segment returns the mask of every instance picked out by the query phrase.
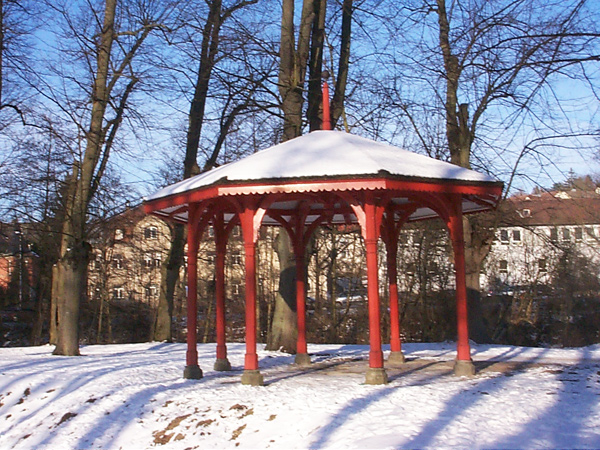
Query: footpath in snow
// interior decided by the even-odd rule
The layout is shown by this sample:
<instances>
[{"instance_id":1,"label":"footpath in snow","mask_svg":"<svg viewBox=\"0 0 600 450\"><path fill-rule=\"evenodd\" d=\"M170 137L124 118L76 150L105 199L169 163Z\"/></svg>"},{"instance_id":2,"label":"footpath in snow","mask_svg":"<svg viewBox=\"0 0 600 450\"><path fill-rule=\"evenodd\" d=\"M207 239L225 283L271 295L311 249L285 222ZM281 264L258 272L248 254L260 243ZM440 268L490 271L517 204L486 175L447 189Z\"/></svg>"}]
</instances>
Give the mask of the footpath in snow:
<instances>
[{"instance_id":1,"label":"footpath in snow","mask_svg":"<svg viewBox=\"0 0 600 450\"><path fill-rule=\"evenodd\" d=\"M200 363L205 375L202 380L184 380L185 344L148 343L81 347L82 357L52 357L50 346L0 349L0 449L308 449L337 448L370 449L437 448L600 448L600 346L571 349L551 349L498 346L473 346L473 357L479 372L474 378L457 378L451 372L455 349L454 343L404 345L407 365L387 368L391 383L384 386L363 385L369 347L352 345L309 345L314 365L306 371L293 365L293 356L276 352L259 351L260 365L267 385L260 387L241 386L240 381L243 366L244 344L229 344L229 357L234 370L226 373L213 371L215 344L198 345Z\"/></svg>"}]
</instances>

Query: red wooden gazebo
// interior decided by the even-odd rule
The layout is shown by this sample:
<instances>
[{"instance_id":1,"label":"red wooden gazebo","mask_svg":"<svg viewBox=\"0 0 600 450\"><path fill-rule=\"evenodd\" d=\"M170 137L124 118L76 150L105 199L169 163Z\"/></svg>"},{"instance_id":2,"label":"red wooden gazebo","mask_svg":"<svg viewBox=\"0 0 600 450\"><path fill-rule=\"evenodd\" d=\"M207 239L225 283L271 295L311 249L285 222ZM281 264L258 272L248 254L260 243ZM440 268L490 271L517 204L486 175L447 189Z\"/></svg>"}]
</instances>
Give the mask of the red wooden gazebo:
<instances>
[{"instance_id":1,"label":"red wooden gazebo","mask_svg":"<svg viewBox=\"0 0 600 450\"><path fill-rule=\"evenodd\" d=\"M495 208L501 196L502 183L486 175L388 145L338 131L315 131L162 189L145 199L145 211L167 220L188 224L188 282L187 313L188 327L185 378L202 378L196 346L197 292L197 258L199 239L209 224L213 225L216 247L216 370L229 370L225 334L224 266L226 245L230 230L237 224L241 226L245 250L245 306L246 344L243 384L263 385L256 350L256 245L261 225L276 225L284 227L293 242L296 264L298 338L296 364L311 364L307 350L305 316L304 253L307 242L313 231L321 224L359 224L366 249L370 348L366 384L382 384L387 382L381 342L377 244L380 237L386 246L390 296L391 352L388 361L404 361L401 349L397 283L397 246L400 229L406 222L439 217L447 224L454 251L458 338L455 374L470 375L474 373L468 337L463 228L462 215Z\"/></svg>"}]
</instances>

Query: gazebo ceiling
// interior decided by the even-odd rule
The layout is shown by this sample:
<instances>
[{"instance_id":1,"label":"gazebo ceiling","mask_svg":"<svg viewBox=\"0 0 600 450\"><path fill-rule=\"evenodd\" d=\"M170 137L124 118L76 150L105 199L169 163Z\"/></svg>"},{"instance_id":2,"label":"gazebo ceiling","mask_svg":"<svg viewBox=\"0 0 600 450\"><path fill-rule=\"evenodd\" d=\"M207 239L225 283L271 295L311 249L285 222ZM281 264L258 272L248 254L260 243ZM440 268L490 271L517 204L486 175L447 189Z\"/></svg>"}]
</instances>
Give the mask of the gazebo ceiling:
<instances>
[{"instance_id":1,"label":"gazebo ceiling","mask_svg":"<svg viewBox=\"0 0 600 450\"><path fill-rule=\"evenodd\" d=\"M303 204L310 209L305 223L310 223L327 210L330 223L351 223L357 221L351 208L338 194L345 191L371 191L386 196L400 213L408 209L414 210L408 220L422 220L438 216L428 205L427 194L463 194L463 214L495 208L502 192L502 183L485 174L347 133L332 131L316 131L255 153L250 156L164 188L145 199L145 211L167 219L187 223L189 204L229 197L270 194L271 198L263 224L274 225L280 223L273 217L279 215L287 220ZM233 204L223 201L219 203L227 222L237 213Z\"/></svg>"}]
</instances>

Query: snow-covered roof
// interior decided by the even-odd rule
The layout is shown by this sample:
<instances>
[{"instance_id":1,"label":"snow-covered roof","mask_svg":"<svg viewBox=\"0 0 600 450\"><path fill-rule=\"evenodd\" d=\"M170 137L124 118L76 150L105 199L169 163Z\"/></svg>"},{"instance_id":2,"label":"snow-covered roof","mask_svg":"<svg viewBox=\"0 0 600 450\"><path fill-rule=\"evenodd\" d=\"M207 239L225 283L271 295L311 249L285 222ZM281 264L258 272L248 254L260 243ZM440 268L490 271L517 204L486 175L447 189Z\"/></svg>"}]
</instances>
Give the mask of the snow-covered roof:
<instances>
[{"instance_id":1,"label":"snow-covered roof","mask_svg":"<svg viewBox=\"0 0 600 450\"><path fill-rule=\"evenodd\" d=\"M400 177L434 180L477 182L497 182L493 177L383 143L339 131L316 131L257 152L250 156L164 188L146 198L147 201L182 193L221 183L276 180L333 178L344 177L371 177L384 173Z\"/></svg>"},{"instance_id":2,"label":"snow-covered roof","mask_svg":"<svg viewBox=\"0 0 600 450\"><path fill-rule=\"evenodd\" d=\"M299 195L341 191L378 190L393 193L392 202L400 207L417 206L409 220L417 220L436 217L437 213L428 206L408 196L407 192L457 193L463 195L463 212L483 211L495 207L500 197L502 183L487 175L386 144L346 133L334 131L316 131L260 151L242 159L161 189L145 199L145 210L158 216L181 222L187 222L187 205L219 197L258 194L275 194L287 196L269 204L269 209L281 216L290 216L298 206ZM333 214L330 223L347 223L356 219L345 202L317 200L313 194L310 198L311 215L307 218L308 224L326 210ZM277 220L267 214L264 224L277 224ZM236 213L230 210L225 216L227 222Z\"/></svg>"}]
</instances>

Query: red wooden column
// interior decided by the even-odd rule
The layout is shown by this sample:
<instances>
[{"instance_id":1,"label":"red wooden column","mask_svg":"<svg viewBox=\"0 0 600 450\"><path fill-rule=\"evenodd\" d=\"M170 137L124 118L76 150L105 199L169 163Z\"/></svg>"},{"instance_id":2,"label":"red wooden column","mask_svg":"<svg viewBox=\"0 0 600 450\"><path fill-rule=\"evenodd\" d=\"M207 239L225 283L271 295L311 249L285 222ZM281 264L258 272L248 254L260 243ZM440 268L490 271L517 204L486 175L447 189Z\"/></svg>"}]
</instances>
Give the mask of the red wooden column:
<instances>
[{"instance_id":1,"label":"red wooden column","mask_svg":"<svg viewBox=\"0 0 600 450\"><path fill-rule=\"evenodd\" d=\"M381 340L380 319L380 311L378 273L378 267L377 244L380 230L381 218L383 212L383 208L375 205L371 198L366 200L364 207L364 221L363 236L365 241L367 265L368 295L369 323L369 338L370 342L369 367L367 370L365 384L386 384L388 380L383 364L383 356Z\"/></svg>"},{"instance_id":2,"label":"red wooden column","mask_svg":"<svg viewBox=\"0 0 600 450\"><path fill-rule=\"evenodd\" d=\"M386 212L382 221L381 236L386 246L386 254L388 275L389 291L390 325L390 343L391 351L388 359L388 363L395 364L402 364L406 361L402 350L400 332L399 309L399 304L397 280L397 261L398 241L401 228L406 222L415 209L414 207L398 211L399 217L397 221L395 212L391 206Z\"/></svg>"},{"instance_id":3,"label":"red wooden column","mask_svg":"<svg viewBox=\"0 0 600 450\"><path fill-rule=\"evenodd\" d=\"M470 349L468 331L467 299L466 278L463 223L462 210L462 199L461 195L453 195L451 198L451 212L449 218L449 227L454 253L457 312L457 357L454 368L454 373L459 376L472 376L476 372L470 354Z\"/></svg>"},{"instance_id":4,"label":"red wooden column","mask_svg":"<svg viewBox=\"0 0 600 450\"><path fill-rule=\"evenodd\" d=\"M231 370L231 365L227 357L226 336L225 299L225 259L227 243L228 230L225 225L222 213L216 213L213 223L215 239L216 254L215 265L215 286L216 308L216 338L217 342L216 355L216 360L214 366L214 370L219 371L227 371Z\"/></svg>"},{"instance_id":5,"label":"red wooden column","mask_svg":"<svg viewBox=\"0 0 600 450\"><path fill-rule=\"evenodd\" d=\"M384 240L386 247L387 268L388 272L389 292L390 324L390 343L391 351L387 362L394 364L400 364L405 362L405 358L402 352L400 333L399 308L399 303L397 281L397 263L398 233L389 233Z\"/></svg>"},{"instance_id":6,"label":"red wooden column","mask_svg":"<svg viewBox=\"0 0 600 450\"><path fill-rule=\"evenodd\" d=\"M245 204L243 211L239 214L244 241L245 255L245 308L246 330L246 351L244 368L244 372L241 379L242 384L256 386L260 386L264 384L263 378L258 366L258 357L256 351L256 345L257 341L256 334L256 256L255 252L260 224L264 211L260 211L257 207L250 204Z\"/></svg>"},{"instance_id":7,"label":"red wooden column","mask_svg":"<svg viewBox=\"0 0 600 450\"><path fill-rule=\"evenodd\" d=\"M199 218L199 210L198 206L190 203L188 213L187 255L188 261L187 273L188 281L187 304L187 339L186 366L184 370L184 378L191 379L199 379L203 377L203 373L198 364L197 341L197 258L199 243L199 230L198 226Z\"/></svg>"}]
</instances>

